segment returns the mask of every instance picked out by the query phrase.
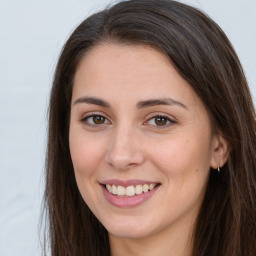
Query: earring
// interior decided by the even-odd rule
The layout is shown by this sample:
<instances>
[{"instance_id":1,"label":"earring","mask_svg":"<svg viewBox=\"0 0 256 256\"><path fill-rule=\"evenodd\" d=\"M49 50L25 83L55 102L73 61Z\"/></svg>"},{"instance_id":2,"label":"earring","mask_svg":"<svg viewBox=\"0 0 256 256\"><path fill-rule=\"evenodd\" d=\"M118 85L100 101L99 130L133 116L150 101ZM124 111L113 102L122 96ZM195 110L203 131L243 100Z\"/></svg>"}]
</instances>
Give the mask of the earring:
<instances>
[{"instance_id":1,"label":"earring","mask_svg":"<svg viewBox=\"0 0 256 256\"><path fill-rule=\"evenodd\" d=\"M217 169L218 173L221 171L219 165Z\"/></svg>"}]
</instances>

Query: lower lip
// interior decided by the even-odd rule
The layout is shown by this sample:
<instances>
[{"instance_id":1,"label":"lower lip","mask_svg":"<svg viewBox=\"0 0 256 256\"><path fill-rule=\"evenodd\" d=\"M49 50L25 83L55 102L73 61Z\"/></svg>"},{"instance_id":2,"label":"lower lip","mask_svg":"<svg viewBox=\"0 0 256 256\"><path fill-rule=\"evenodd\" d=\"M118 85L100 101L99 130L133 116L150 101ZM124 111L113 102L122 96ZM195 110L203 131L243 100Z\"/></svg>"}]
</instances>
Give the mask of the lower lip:
<instances>
[{"instance_id":1,"label":"lower lip","mask_svg":"<svg viewBox=\"0 0 256 256\"><path fill-rule=\"evenodd\" d=\"M158 186L151 190L145 193L140 194L129 197L121 196L117 196L112 194L103 186L101 186L103 191L103 193L108 202L113 205L120 208L129 208L138 206L145 202L152 197L159 187L160 186Z\"/></svg>"}]
</instances>

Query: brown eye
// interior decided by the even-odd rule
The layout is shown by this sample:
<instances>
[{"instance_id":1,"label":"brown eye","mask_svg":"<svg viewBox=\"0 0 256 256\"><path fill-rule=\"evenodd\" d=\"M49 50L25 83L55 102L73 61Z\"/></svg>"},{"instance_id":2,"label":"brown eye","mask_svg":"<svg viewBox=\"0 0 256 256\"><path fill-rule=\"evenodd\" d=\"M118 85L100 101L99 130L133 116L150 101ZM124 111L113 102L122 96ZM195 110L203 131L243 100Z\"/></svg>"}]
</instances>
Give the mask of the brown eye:
<instances>
[{"instance_id":1,"label":"brown eye","mask_svg":"<svg viewBox=\"0 0 256 256\"><path fill-rule=\"evenodd\" d=\"M167 119L167 118L159 116L160 117L155 117L155 124L159 126L162 126L166 125L168 120Z\"/></svg>"},{"instance_id":2,"label":"brown eye","mask_svg":"<svg viewBox=\"0 0 256 256\"><path fill-rule=\"evenodd\" d=\"M105 123L105 119L106 120L103 116L96 115L92 117L94 125L95 124L101 124Z\"/></svg>"},{"instance_id":3,"label":"brown eye","mask_svg":"<svg viewBox=\"0 0 256 256\"><path fill-rule=\"evenodd\" d=\"M164 116L160 115L155 115L157 116L154 116L147 121L147 124L153 127L158 128L166 128L170 126L171 125L175 124L176 122L173 120L168 116L162 115Z\"/></svg>"},{"instance_id":4,"label":"brown eye","mask_svg":"<svg viewBox=\"0 0 256 256\"><path fill-rule=\"evenodd\" d=\"M109 124L110 123L104 116L98 115L91 115L89 116L88 116L82 119L81 121L88 125L94 126L97 125Z\"/></svg>"}]
</instances>

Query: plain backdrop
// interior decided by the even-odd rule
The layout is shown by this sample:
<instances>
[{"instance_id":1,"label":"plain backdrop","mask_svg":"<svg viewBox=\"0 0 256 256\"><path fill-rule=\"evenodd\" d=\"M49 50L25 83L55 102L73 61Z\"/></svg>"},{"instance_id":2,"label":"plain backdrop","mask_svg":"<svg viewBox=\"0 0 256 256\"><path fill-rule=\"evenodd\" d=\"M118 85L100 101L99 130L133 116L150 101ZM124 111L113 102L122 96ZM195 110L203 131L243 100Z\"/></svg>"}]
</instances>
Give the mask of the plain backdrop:
<instances>
[{"instance_id":1,"label":"plain backdrop","mask_svg":"<svg viewBox=\"0 0 256 256\"><path fill-rule=\"evenodd\" d=\"M43 0L0 0L0 256L32 256L41 255L40 234L39 224L44 183L44 158L46 146L47 107L54 69L62 46L72 31L84 18L98 10L103 9L110 1L98 0ZM181 2L189 3L202 9L221 26L231 41L240 58L253 93L255 102L256 92L256 0L185 0Z\"/></svg>"}]
</instances>

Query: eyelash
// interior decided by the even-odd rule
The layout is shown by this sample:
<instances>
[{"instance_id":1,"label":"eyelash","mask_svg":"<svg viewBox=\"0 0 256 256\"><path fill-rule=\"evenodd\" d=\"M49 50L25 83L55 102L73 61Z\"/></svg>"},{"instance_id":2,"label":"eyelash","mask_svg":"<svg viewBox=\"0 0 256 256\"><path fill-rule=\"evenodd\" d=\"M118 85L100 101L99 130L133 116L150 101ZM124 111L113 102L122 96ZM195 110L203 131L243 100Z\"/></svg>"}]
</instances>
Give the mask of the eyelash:
<instances>
[{"instance_id":1,"label":"eyelash","mask_svg":"<svg viewBox=\"0 0 256 256\"><path fill-rule=\"evenodd\" d=\"M100 114L94 113L96 114L91 114L82 118L81 121L87 125L93 127L97 127L110 123L110 122L107 118ZM93 118L97 118L98 117L103 118L104 120L104 122L103 123L97 124L94 122ZM94 123L89 123L89 121L87 121L91 118ZM105 122L106 120L107 122L106 124Z\"/></svg>"},{"instance_id":2,"label":"eyelash","mask_svg":"<svg viewBox=\"0 0 256 256\"><path fill-rule=\"evenodd\" d=\"M147 120L144 124L146 124L157 129L162 129L167 128L175 124L177 122L175 121L168 116L163 114L156 114L154 115ZM157 125L156 123L156 119L159 118L164 119L164 120L166 123L162 125ZM154 120L155 125L149 123L149 121L152 121L150 120Z\"/></svg>"},{"instance_id":3,"label":"eyelash","mask_svg":"<svg viewBox=\"0 0 256 256\"><path fill-rule=\"evenodd\" d=\"M177 122L175 121L168 116L166 115L160 114L156 114L151 117L145 122L143 124L150 126L157 129L163 129L173 125ZM94 113L96 114L91 114L82 118L81 121L87 125L89 126L98 128L102 126L107 124L111 124L111 123L107 118L100 114ZM164 122L166 122L162 125L157 125L156 123L156 119L158 118L163 119ZM94 118L101 118L103 119L103 123L98 123L97 125L93 119ZM152 119L155 124L155 125L149 123ZM91 117L93 123L91 123L88 121Z\"/></svg>"}]
</instances>

